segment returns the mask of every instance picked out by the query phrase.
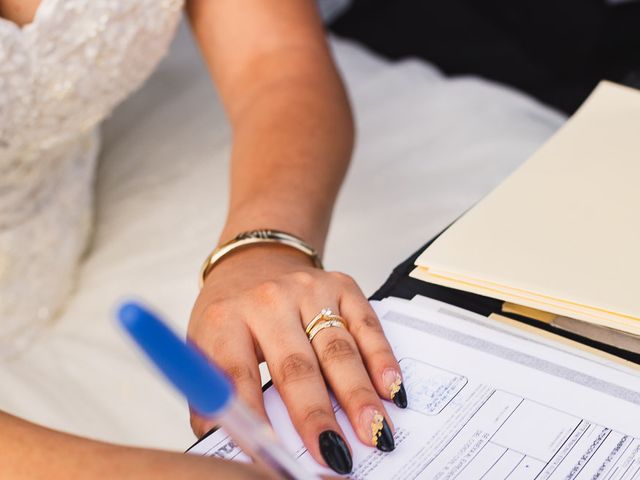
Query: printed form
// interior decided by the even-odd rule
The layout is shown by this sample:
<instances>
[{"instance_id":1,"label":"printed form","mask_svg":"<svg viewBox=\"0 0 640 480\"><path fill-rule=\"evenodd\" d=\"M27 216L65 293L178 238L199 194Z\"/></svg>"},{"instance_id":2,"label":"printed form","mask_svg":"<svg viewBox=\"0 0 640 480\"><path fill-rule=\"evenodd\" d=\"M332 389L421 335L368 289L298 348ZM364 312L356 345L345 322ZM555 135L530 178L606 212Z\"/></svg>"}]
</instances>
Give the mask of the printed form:
<instances>
[{"instance_id":1,"label":"printed form","mask_svg":"<svg viewBox=\"0 0 640 480\"><path fill-rule=\"evenodd\" d=\"M350 479L515 479L565 479L640 480L640 375L638 371L579 351L493 326L489 320L457 309L448 312L413 301L388 299L374 304L402 368L409 406L405 411L386 401L385 406L395 426L396 450L387 454L359 443L339 405L333 407L353 452L354 468ZM317 464L307 452L292 425L275 387L265 391L265 406L278 436L305 467L317 473L335 474ZM246 457L224 431L218 430L195 445L190 453L247 461Z\"/></svg>"}]
</instances>

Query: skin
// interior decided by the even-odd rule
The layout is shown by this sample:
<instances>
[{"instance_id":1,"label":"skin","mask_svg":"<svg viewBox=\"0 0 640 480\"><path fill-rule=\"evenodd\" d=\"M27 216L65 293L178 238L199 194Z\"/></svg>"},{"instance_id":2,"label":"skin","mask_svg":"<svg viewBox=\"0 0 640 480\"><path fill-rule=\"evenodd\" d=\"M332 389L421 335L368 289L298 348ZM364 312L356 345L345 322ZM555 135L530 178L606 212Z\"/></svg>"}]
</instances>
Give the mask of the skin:
<instances>
[{"instance_id":1,"label":"skin","mask_svg":"<svg viewBox=\"0 0 640 480\"><path fill-rule=\"evenodd\" d=\"M353 142L353 123L345 92L329 52L320 20L313 2L296 0L192 0L187 8L200 46L219 91L233 129L230 210L219 242L224 242L243 231L262 228L278 229L297 235L322 252L336 195L348 166ZM195 303L188 331L189 338L230 374L242 399L264 416L258 362L266 360L274 382L305 445L317 461L324 464L318 445L318 435L327 429L342 433L331 407L327 383L348 416L361 442L371 446L371 407L380 412L392 423L380 399L389 397L388 385L384 385L383 372L388 369L400 370L373 310L353 280L344 274L314 269L308 257L289 247L257 245L233 252L212 269ZM303 328L323 307L330 307L347 319L349 330L333 328L322 331L310 345ZM192 415L192 425L197 435L205 433L211 425Z\"/></svg>"},{"instance_id":2,"label":"skin","mask_svg":"<svg viewBox=\"0 0 640 480\"><path fill-rule=\"evenodd\" d=\"M118 478L122 480L145 479L166 480L179 478L193 480L219 478L238 480L261 479L273 478L252 465L247 465L215 459L162 451L119 446L77 437L54 431L29 423L0 412L0 478L39 479L72 479L89 478L97 480Z\"/></svg>"},{"instance_id":3,"label":"skin","mask_svg":"<svg viewBox=\"0 0 640 480\"><path fill-rule=\"evenodd\" d=\"M32 20L39 4L41 0L0 0L0 17L10 20L19 26L23 26Z\"/></svg>"},{"instance_id":4,"label":"skin","mask_svg":"<svg viewBox=\"0 0 640 480\"><path fill-rule=\"evenodd\" d=\"M225 242L240 232L260 228L278 229L298 235L322 253L336 196L348 167L353 143L354 128L347 97L332 60L314 4L309 0L193 0L187 3L188 16L233 128L229 211L219 242ZM361 442L371 446L370 411L375 408L392 424L380 398L389 399L389 390L383 379L383 371L400 370L376 316L353 279L343 274L316 269L305 255L289 247L260 245L233 252L211 271L194 305L188 331L189 338L229 373L246 404L265 417L258 364L266 359L274 381L307 448L318 462L325 465L319 450L318 435L325 430L334 430L344 437L331 408L327 384L347 414ZM95 478L165 478L179 471L182 478L199 478L199 474L219 472L221 478L260 478L246 466L176 454L114 446L57 433L0 413L0 452L11 452L11 464L1 463L9 477L34 478L73 478L95 466ZM348 321L348 329L331 328L322 331L310 345L303 328L323 307L330 307ZM0 0L0 14L21 25L32 20L38 0ZM196 435L204 434L212 425L192 413L191 422Z\"/></svg>"}]
</instances>

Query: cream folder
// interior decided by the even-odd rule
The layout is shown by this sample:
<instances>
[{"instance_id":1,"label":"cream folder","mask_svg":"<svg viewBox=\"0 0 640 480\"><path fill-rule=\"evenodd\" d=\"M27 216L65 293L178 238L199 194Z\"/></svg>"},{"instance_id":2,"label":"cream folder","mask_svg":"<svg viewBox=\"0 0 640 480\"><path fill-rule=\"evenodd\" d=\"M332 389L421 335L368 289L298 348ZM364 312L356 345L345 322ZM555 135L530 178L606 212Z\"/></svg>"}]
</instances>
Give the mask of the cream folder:
<instances>
[{"instance_id":1,"label":"cream folder","mask_svg":"<svg viewBox=\"0 0 640 480\"><path fill-rule=\"evenodd\" d=\"M420 255L411 276L434 283L483 295L640 335L640 91L608 82L602 82L572 118L526 162L497 188L450 227Z\"/></svg>"}]
</instances>

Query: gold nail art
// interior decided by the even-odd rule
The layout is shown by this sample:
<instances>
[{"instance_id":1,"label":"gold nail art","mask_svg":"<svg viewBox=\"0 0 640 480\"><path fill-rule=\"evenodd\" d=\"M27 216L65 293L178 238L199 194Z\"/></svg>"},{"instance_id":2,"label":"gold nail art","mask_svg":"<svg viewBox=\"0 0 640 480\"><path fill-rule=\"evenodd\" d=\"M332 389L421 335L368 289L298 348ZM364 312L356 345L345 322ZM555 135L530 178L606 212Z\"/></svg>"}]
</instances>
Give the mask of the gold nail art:
<instances>
[{"instance_id":1,"label":"gold nail art","mask_svg":"<svg viewBox=\"0 0 640 480\"><path fill-rule=\"evenodd\" d=\"M375 411L372 422L371 422L372 444L377 447L377 442L381 435L383 427L383 422L384 418L383 415L376 411Z\"/></svg>"},{"instance_id":2,"label":"gold nail art","mask_svg":"<svg viewBox=\"0 0 640 480\"><path fill-rule=\"evenodd\" d=\"M400 391L400 387L402 383L402 379L400 375L396 373L396 378L394 382L389 386L390 395L390 399L393 400L396 394Z\"/></svg>"}]
</instances>

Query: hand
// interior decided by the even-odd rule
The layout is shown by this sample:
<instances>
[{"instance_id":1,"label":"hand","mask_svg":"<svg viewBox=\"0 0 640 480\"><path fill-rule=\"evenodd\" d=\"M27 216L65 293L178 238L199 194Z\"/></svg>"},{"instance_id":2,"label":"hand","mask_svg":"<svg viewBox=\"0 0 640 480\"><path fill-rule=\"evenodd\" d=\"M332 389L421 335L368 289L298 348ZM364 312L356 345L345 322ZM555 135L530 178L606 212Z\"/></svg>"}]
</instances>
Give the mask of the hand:
<instances>
[{"instance_id":1,"label":"hand","mask_svg":"<svg viewBox=\"0 0 640 480\"><path fill-rule=\"evenodd\" d=\"M258 362L266 361L277 389L286 405L293 423L310 453L319 463L327 465L339 473L347 473L352 467L351 455L343 433L335 418L327 388L329 386L361 442L384 451L394 450L393 425L380 398L393 399L397 406L406 408L406 395L402 385L400 369L373 310L356 283L347 275L315 269L305 255L289 247L278 245L259 245L234 251L212 269L194 306L188 332L188 337L230 375L241 398L259 414L266 418L263 402ZM328 328L321 331L310 345L304 327L326 306L346 319L348 329ZM194 431L199 437L213 426L192 413L191 420Z\"/></svg>"}]
</instances>

